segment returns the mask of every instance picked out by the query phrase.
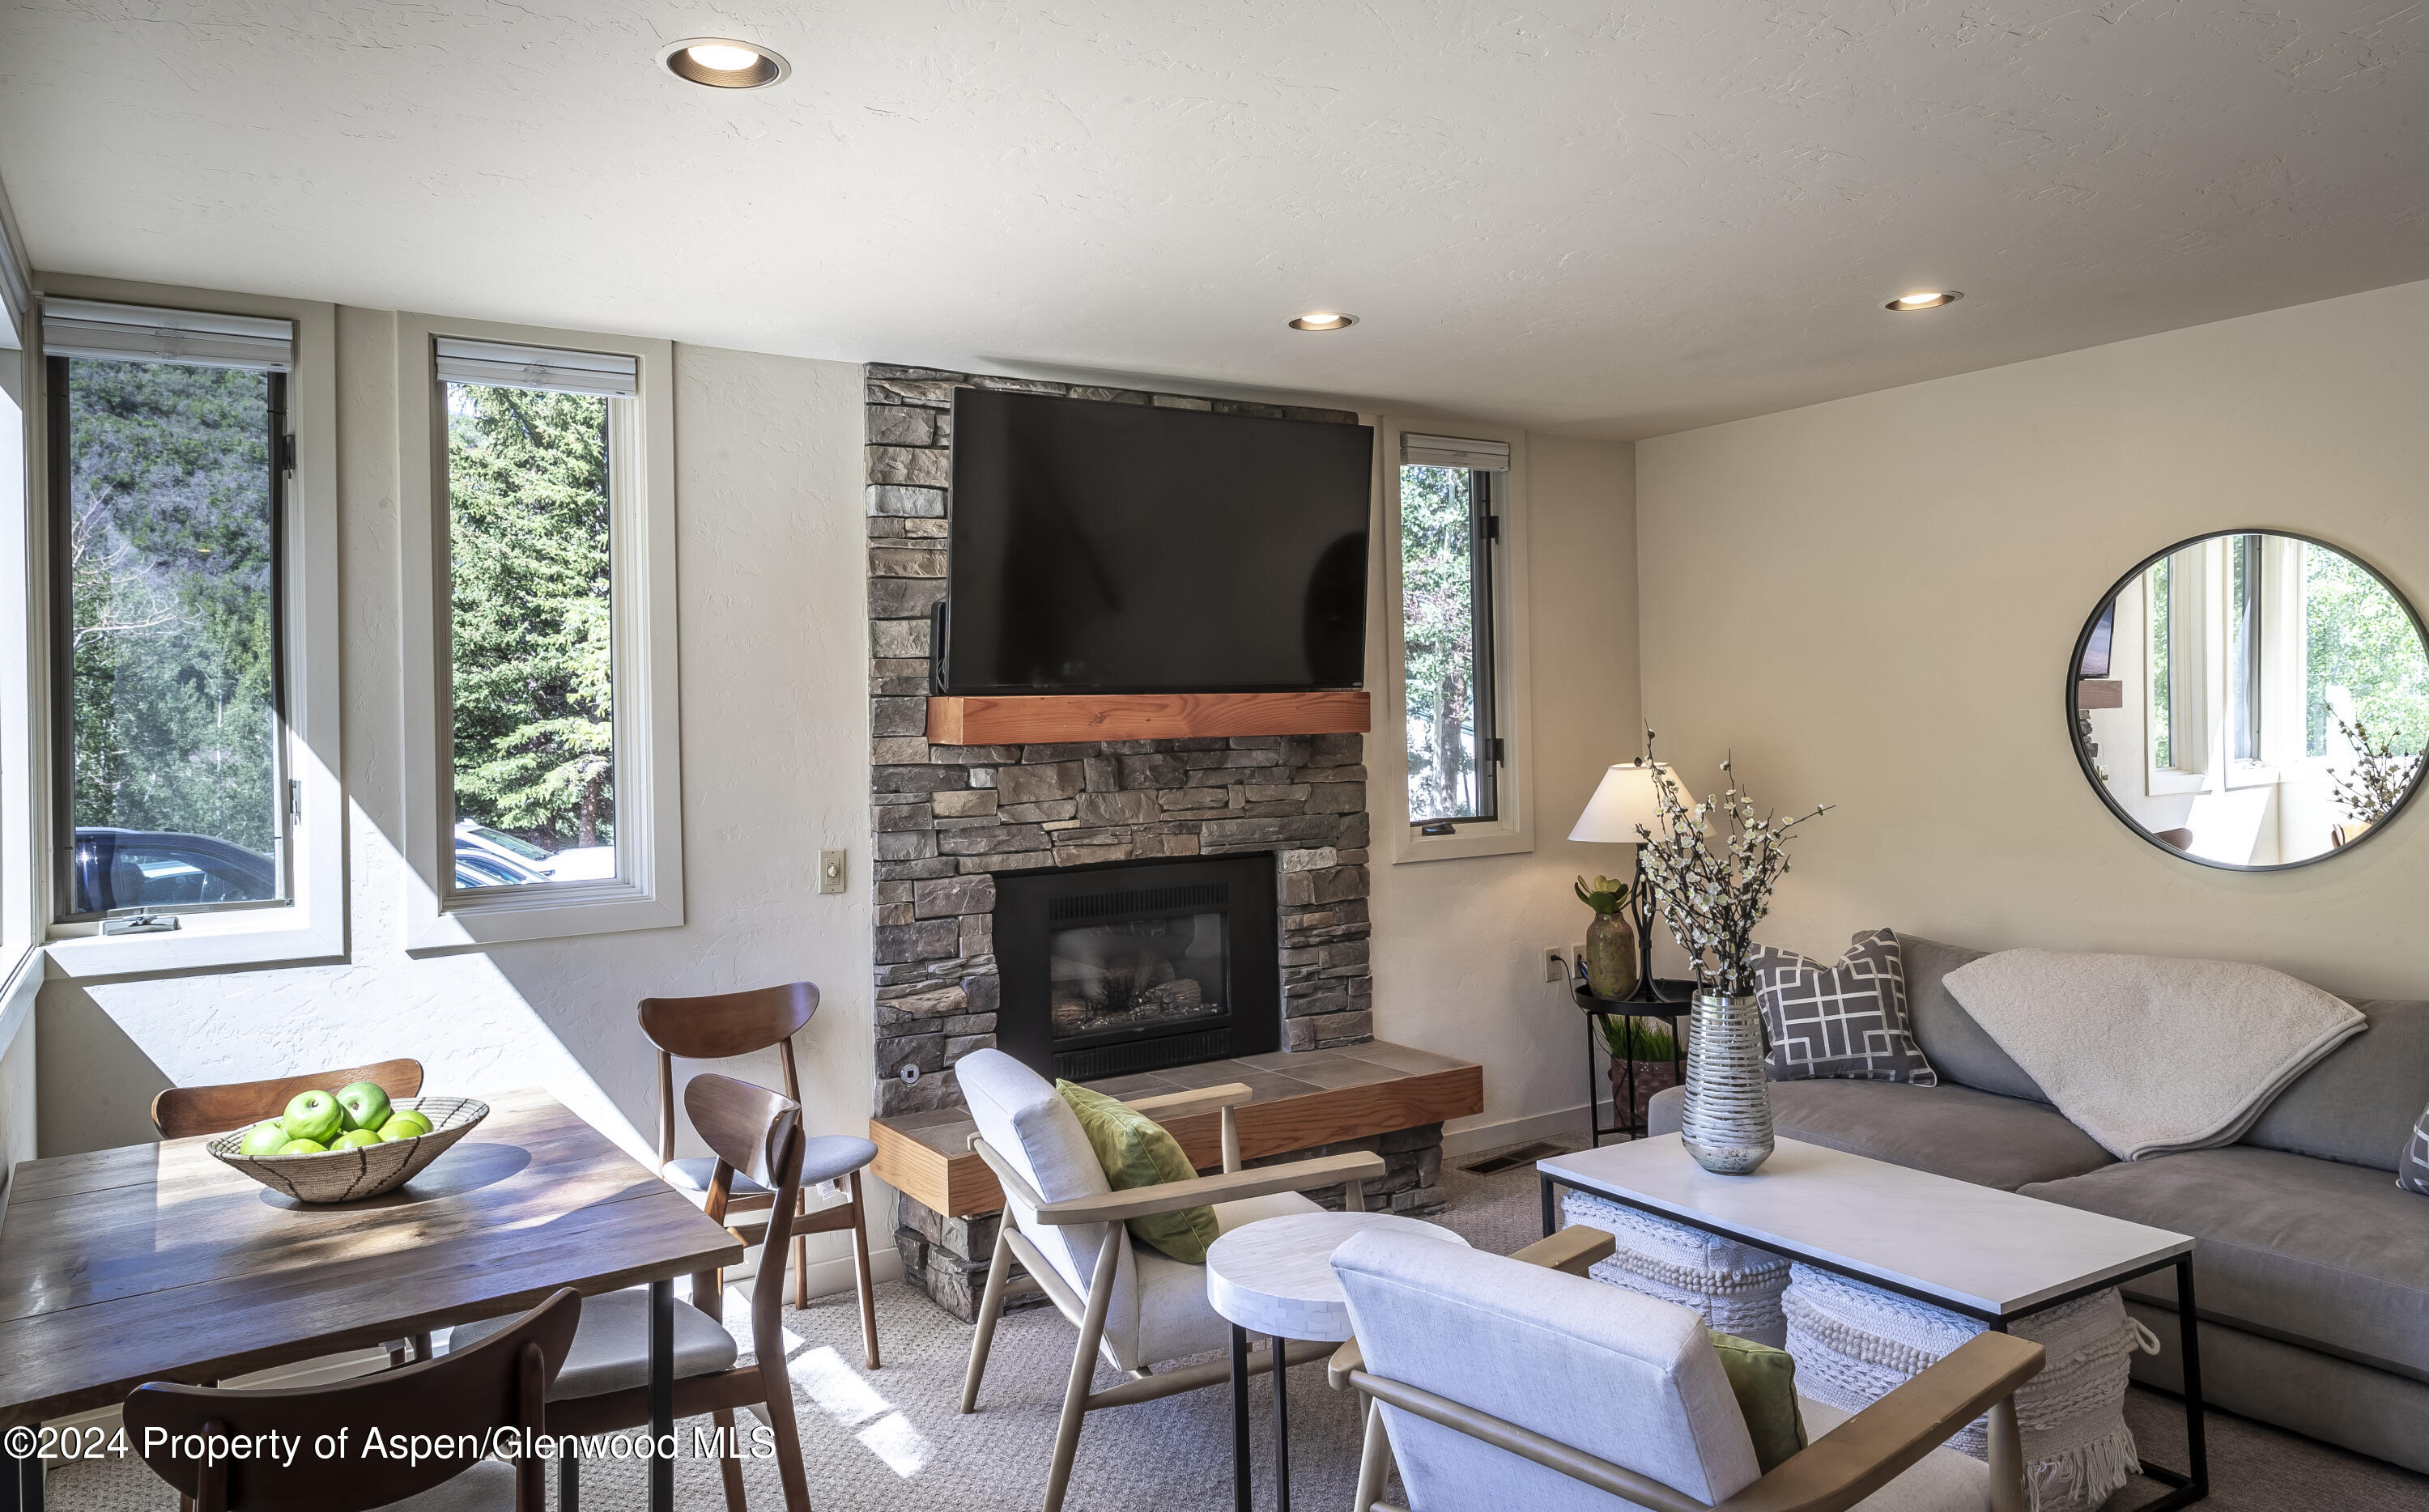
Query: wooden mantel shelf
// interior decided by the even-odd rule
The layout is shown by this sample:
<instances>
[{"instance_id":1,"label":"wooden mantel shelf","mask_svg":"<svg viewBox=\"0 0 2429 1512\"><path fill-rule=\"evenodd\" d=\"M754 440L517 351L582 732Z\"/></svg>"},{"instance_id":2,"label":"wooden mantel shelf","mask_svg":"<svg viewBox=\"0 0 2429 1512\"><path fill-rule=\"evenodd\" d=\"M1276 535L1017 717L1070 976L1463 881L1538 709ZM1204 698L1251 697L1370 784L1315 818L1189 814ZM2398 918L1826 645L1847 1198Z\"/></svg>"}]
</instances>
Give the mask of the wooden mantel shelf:
<instances>
[{"instance_id":1,"label":"wooden mantel shelf","mask_svg":"<svg viewBox=\"0 0 2429 1512\"><path fill-rule=\"evenodd\" d=\"M1088 1084L1107 1095L1134 1098L1239 1082L1249 1084L1256 1097L1236 1110L1243 1159L1250 1160L1473 1115L1482 1110L1482 1068L1478 1064L1381 1041L1332 1049L1265 1054L1114 1078ZM965 1110L950 1109L871 1120L869 1137L879 1146L872 1173L937 1213L959 1218L1000 1211L1002 1190L967 1142L975 1126ZM1207 1113L1175 1120L1167 1126L1193 1164L1201 1170L1220 1168L1220 1114Z\"/></svg>"},{"instance_id":2,"label":"wooden mantel shelf","mask_svg":"<svg viewBox=\"0 0 2429 1512\"><path fill-rule=\"evenodd\" d=\"M1370 697L1361 690L1331 690L1310 692L1241 694L1007 695L930 697L926 738L935 744L969 746L1363 732L1370 728Z\"/></svg>"}]
</instances>

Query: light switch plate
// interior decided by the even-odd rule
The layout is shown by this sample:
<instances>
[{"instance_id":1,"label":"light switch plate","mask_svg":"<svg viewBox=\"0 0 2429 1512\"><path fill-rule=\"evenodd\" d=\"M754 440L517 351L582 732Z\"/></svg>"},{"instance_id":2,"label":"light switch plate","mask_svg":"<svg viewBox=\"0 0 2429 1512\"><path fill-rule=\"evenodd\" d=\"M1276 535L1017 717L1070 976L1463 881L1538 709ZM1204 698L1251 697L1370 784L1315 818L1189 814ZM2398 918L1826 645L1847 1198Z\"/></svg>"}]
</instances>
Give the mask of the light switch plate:
<instances>
[{"instance_id":1,"label":"light switch plate","mask_svg":"<svg viewBox=\"0 0 2429 1512\"><path fill-rule=\"evenodd\" d=\"M847 851L840 849L829 849L820 851L819 865L819 893L824 894L840 894L845 892L847 887L846 861Z\"/></svg>"}]
</instances>

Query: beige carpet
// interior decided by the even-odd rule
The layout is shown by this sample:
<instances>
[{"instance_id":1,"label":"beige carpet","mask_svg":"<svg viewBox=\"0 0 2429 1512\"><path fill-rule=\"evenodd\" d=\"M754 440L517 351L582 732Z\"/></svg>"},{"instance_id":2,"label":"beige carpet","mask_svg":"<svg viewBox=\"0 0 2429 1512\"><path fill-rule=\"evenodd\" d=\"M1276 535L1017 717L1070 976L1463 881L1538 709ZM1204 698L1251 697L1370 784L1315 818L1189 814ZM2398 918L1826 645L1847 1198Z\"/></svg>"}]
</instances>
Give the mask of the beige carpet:
<instances>
[{"instance_id":1,"label":"beige carpet","mask_svg":"<svg viewBox=\"0 0 2429 1512\"><path fill-rule=\"evenodd\" d=\"M1014 1313L1001 1323L978 1414L956 1414L969 1330L899 1283L881 1289L878 1310L886 1364L875 1372L860 1368L855 1314L848 1294L785 1315L799 1344L791 1357L813 1503L823 1512L976 1509L1031 1512L1038 1506L1074 1331L1049 1308ZM1094 1415L1083 1433L1068 1503L1073 1512L1145 1508L1159 1512L1221 1512L1231 1505L1229 1397L1220 1388ZM2208 1437L2217 1512L2429 1512L2429 1479L2214 1411ZM1350 1403L1326 1388L1321 1366L1305 1366L1289 1376L1293 1504L1309 1509L1347 1508L1352 1493L1359 1438ZM1446 1166L1443 1182L1454 1205L1444 1220L1479 1248L1506 1253L1537 1237L1539 1208L1531 1166L1479 1178ZM50 1477L49 1504L57 1512L170 1512L176 1500L137 1462L62 1468ZM2138 1436L2167 1462L2181 1462L2181 1413L2174 1399L2136 1389L2127 1410ZM636 1465L592 1462L582 1475L585 1507L620 1512L643 1505L642 1479ZM678 1506L707 1512L723 1504L714 1462L686 1459L677 1465ZM1255 1384L1256 1505L1270 1508L1270 1389ZM783 1504L772 1461L747 1466L751 1505L760 1512L780 1512ZM2110 1504L2122 1512L2164 1494L2154 1482L2137 1482ZM1118 1378L1100 1369L1100 1387Z\"/></svg>"}]
</instances>

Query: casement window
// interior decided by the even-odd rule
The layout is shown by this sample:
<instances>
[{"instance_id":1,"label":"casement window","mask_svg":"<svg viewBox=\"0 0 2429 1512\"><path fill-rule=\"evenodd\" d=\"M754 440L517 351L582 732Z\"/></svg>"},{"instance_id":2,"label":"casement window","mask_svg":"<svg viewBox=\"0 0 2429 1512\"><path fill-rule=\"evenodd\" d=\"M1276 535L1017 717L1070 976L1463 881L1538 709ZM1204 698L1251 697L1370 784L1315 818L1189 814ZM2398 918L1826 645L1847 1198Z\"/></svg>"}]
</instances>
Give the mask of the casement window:
<instances>
[{"instance_id":1,"label":"casement window","mask_svg":"<svg viewBox=\"0 0 2429 1512\"><path fill-rule=\"evenodd\" d=\"M427 618L406 633L412 800L410 938L424 946L641 928L681 922L674 714L671 437L668 344L405 319L400 322L400 386L407 436L426 436L427 474L408 482L408 614Z\"/></svg>"},{"instance_id":2,"label":"casement window","mask_svg":"<svg viewBox=\"0 0 2429 1512\"><path fill-rule=\"evenodd\" d=\"M42 304L50 735L49 890L55 958L75 973L227 964L333 954L342 949L342 856L336 765L334 491L330 452L330 318L326 306L179 308L52 294Z\"/></svg>"},{"instance_id":3,"label":"casement window","mask_svg":"<svg viewBox=\"0 0 2429 1512\"><path fill-rule=\"evenodd\" d=\"M1404 656L1401 664L1410 821L1421 825L1494 820L1502 743L1495 726L1494 559L1499 544L1495 479L1509 476L1508 444L1404 433L1399 468L1399 552Z\"/></svg>"},{"instance_id":4,"label":"casement window","mask_svg":"<svg viewBox=\"0 0 2429 1512\"><path fill-rule=\"evenodd\" d=\"M1397 785L1405 799L1405 826L1386 843L1396 861L1505 852L1529 847L1512 731L1523 727L1524 683L1513 618L1522 503L1517 463L1524 436L1405 429L1385 424L1386 479L1387 602L1395 607L1387 633L1388 682L1370 752L1379 797Z\"/></svg>"}]
</instances>

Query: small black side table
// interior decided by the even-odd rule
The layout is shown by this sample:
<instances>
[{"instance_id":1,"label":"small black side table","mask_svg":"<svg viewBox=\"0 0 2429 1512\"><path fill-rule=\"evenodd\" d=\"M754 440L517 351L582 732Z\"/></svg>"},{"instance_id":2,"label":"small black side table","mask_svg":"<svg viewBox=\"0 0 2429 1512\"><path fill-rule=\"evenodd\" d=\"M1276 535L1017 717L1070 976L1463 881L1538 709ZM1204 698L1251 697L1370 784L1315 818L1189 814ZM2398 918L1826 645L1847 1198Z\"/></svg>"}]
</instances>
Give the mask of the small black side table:
<instances>
[{"instance_id":1,"label":"small black side table","mask_svg":"<svg viewBox=\"0 0 2429 1512\"><path fill-rule=\"evenodd\" d=\"M1592 1144L1598 1148L1601 1138L1615 1135L1636 1138L1644 1134L1646 1109L1637 1108L1633 1072L1636 1061L1632 1052L1619 1062L1627 1068L1625 1104L1615 1083L1611 1093L1614 1123L1608 1126L1601 1123L1601 1088L1611 1079L1596 1074L1596 1049L1607 1044L1602 1027L1611 1018L1646 1017L1667 1020L1674 1039L1674 1063L1683 1082L1687 1023L1694 983L1689 979L1657 978L1640 986L1637 995L1612 999L1593 994L1581 973L1572 978L1573 998L1584 1016L1587 1046L1588 1107Z\"/></svg>"}]
</instances>

